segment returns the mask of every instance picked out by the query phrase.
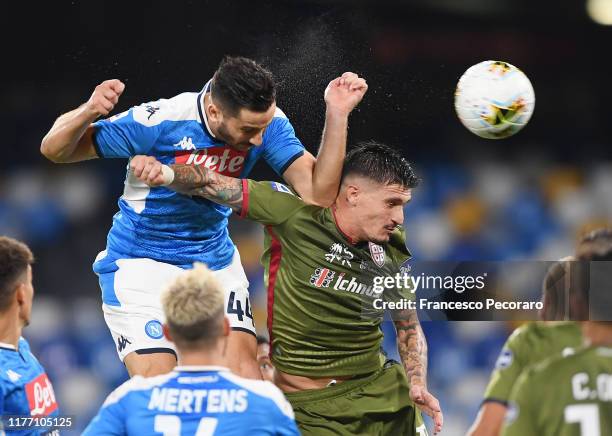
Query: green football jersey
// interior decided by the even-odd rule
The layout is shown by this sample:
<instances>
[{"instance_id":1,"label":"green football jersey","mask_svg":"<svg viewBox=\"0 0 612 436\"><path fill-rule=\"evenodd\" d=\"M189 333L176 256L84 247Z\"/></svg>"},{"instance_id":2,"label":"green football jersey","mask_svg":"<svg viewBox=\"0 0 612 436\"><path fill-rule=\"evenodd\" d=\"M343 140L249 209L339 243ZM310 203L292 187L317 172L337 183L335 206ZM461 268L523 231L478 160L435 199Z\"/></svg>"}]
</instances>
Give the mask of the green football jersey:
<instances>
[{"instance_id":1,"label":"green football jersey","mask_svg":"<svg viewBox=\"0 0 612 436\"><path fill-rule=\"evenodd\" d=\"M496 365L484 395L484 401L494 401L506 404L509 398L511 390L519 376L525 369L550 357L570 352L582 345L582 337L579 324L575 322L529 322L516 329L507 340L497 360Z\"/></svg>"},{"instance_id":2,"label":"green football jersey","mask_svg":"<svg viewBox=\"0 0 612 436\"><path fill-rule=\"evenodd\" d=\"M308 205L281 183L243 180L243 205L241 215L265 225L265 248L262 260L265 270L264 278L268 292L268 328L270 336L272 361L277 368L286 373L310 377L349 376L370 373L380 368L383 362L381 354L382 332L380 328L383 311L373 308L375 299L391 294L393 299L414 299L409 289L387 289L381 294L375 284L375 276L396 276L410 256L405 244L405 234L402 228L393 232L388 243L381 245L370 243L353 243L336 224L335 214L332 209Z\"/></svg>"},{"instance_id":3,"label":"green football jersey","mask_svg":"<svg viewBox=\"0 0 612 436\"><path fill-rule=\"evenodd\" d=\"M572 355L551 358L529 369L521 375L511 394L509 410L502 434L506 436L597 436L612 435L612 347L597 346L581 349Z\"/></svg>"}]
</instances>

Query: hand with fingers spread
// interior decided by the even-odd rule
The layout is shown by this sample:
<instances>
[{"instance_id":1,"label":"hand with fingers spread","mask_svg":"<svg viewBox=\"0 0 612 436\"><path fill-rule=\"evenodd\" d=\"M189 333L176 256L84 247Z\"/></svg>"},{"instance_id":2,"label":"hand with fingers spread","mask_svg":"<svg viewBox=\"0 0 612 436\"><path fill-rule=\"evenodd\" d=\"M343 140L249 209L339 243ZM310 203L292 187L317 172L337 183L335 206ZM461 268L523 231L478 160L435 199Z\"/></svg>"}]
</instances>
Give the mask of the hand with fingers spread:
<instances>
[{"instance_id":1,"label":"hand with fingers spread","mask_svg":"<svg viewBox=\"0 0 612 436\"><path fill-rule=\"evenodd\" d=\"M346 72L343 75L331 81L325 91L324 96L328 111L335 110L347 115L357 106L364 96L368 88L368 86L364 78L359 77L356 73Z\"/></svg>"},{"instance_id":2,"label":"hand with fingers spread","mask_svg":"<svg viewBox=\"0 0 612 436\"><path fill-rule=\"evenodd\" d=\"M113 110L125 88L125 84L117 79L111 79L103 82L96 87L89 100L87 101L86 106L89 112L96 117L109 115L108 114Z\"/></svg>"},{"instance_id":3,"label":"hand with fingers spread","mask_svg":"<svg viewBox=\"0 0 612 436\"><path fill-rule=\"evenodd\" d=\"M412 400L421 411L431 417L434 422L434 435L441 431L443 424L443 416L439 402L432 394L428 392L427 388L419 385L413 385L410 389L410 397Z\"/></svg>"},{"instance_id":4,"label":"hand with fingers spread","mask_svg":"<svg viewBox=\"0 0 612 436\"><path fill-rule=\"evenodd\" d=\"M139 155L134 157L130 161L130 170L133 176L150 186L154 187L168 184L168 180L164 172L163 166L155 157Z\"/></svg>"}]
</instances>

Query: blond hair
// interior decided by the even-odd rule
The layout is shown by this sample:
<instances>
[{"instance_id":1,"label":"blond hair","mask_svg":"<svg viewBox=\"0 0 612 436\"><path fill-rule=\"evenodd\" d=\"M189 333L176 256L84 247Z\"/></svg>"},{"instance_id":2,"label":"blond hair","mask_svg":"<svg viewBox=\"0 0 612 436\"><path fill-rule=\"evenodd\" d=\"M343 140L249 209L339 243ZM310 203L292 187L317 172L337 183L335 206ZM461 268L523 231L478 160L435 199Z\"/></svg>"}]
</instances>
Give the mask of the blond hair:
<instances>
[{"instance_id":1,"label":"blond hair","mask_svg":"<svg viewBox=\"0 0 612 436\"><path fill-rule=\"evenodd\" d=\"M194 268L183 273L166 289L162 295L161 300L167 323L175 342L189 342L215 340L221 335L224 310L224 293L219 282L212 271L203 264L196 261Z\"/></svg>"}]
</instances>

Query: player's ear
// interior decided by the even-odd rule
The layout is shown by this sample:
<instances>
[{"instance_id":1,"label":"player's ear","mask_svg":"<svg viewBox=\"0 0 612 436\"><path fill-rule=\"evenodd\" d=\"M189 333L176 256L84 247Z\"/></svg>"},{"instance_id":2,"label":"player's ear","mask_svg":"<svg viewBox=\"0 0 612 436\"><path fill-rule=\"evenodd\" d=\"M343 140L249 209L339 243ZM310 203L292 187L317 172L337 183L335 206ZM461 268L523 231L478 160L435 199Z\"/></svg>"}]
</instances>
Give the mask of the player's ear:
<instances>
[{"instance_id":1,"label":"player's ear","mask_svg":"<svg viewBox=\"0 0 612 436\"><path fill-rule=\"evenodd\" d=\"M356 206L359 198L360 192L361 192L359 187L355 185L348 185L346 189L346 199L349 205L354 207L355 206Z\"/></svg>"},{"instance_id":2,"label":"player's ear","mask_svg":"<svg viewBox=\"0 0 612 436\"><path fill-rule=\"evenodd\" d=\"M225 337L229 336L231 330L228 318L225 316L224 315L223 322L223 330L222 335Z\"/></svg>"},{"instance_id":3,"label":"player's ear","mask_svg":"<svg viewBox=\"0 0 612 436\"><path fill-rule=\"evenodd\" d=\"M207 114L209 118L209 121L216 123L222 122L223 120L223 113L220 107L213 103L214 102L209 102L209 103L206 108L207 110Z\"/></svg>"},{"instance_id":4,"label":"player's ear","mask_svg":"<svg viewBox=\"0 0 612 436\"><path fill-rule=\"evenodd\" d=\"M163 329L163 334L166 339L171 342L174 342L171 335L169 327L165 322L162 327Z\"/></svg>"}]
</instances>

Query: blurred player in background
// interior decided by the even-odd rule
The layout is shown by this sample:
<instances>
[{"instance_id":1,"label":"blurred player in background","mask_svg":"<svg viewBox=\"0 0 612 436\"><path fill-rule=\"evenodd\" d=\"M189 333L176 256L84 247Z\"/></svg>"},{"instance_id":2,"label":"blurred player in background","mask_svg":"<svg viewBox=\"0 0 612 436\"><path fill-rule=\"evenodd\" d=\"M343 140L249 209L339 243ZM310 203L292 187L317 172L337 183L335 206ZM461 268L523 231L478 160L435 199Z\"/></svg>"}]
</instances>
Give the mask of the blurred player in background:
<instances>
[{"instance_id":1,"label":"blurred player in background","mask_svg":"<svg viewBox=\"0 0 612 436\"><path fill-rule=\"evenodd\" d=\"M257 360L262 374L262 378L267 381L274 382L274 367L270 359L270 347L269 340L263 336L259 335L257 338Z\"/></svg>"},{"instance_id":2,"label":"blurred player in background","mask_svg":"<svg viewBox=\"0 0 612 436\"><path fill-rule=\"evenodd\" d=\"M166 435L299 435L291 407L279 389L269 382L241 378L231 373L225 366L228 352L229 321L224 315L225 304L224 291L213 273L201 264L196 264L194 268L179 275L162 296L162 305L166 318L164 333L167 339L175 343L181 364L168 374L147 378L135 376L111 393L99 412L86 429L84 435L141 435L159 433Z\"/></svg>"},{"instance_id":3,"label":"blurred player in background","mask_svg":"<svg viewBox=\"0 0 612 436\"><path fill-rule=\"evenodd\" d=\"M246 177L261 156L310 204L331 205L337 193L345 150L348 116L365 94L368 85L354 73L346 73L331 82L325 91L326 122L320 149L316 160L296 137L292 125L275 103L276 89L272 74L250 59L226 57L201 93L184 93L172 98L146 103L104 120L93 121L112 112L126 86L118 80L108 80L97 86L89 100L78 108L59 117L41 143L41 153L54 162L74 162L96 158L130 158L138 153L154 156L164 163L178 163L205 167L219 174L236 177ZM176 364L175 347L162 336L163 317L158 296L166 284L196 261L204 262L213 270L225 287L226 311L232 330L229 341L230 367L241 375L259 378L260 372L256 360L256 337L248 293L248 282L235 246L228 235L227 219L232 210L201 198L191 198L162 187L152 189L128 173L123 194L108 237L106 249L99 254L94 264L102 290L104 317L116 343L118 353L131 375L154 375L168 372ZM132 166L135 176L150 174L151 166Z\"/></svg>"},{"instance_id":4,"label":"blurred player in background","mask_svg":"<svg viewBox=\"0 0 612 436\"><path fill-rule=\"evenodd\" d=\"M42 366L31 352L28 342L21 336L23 328L30 322L34 290L32 280L32 266L34 259L30 249L24 244L14 239L2 236L0 240L0 417L17 416L24 417L57 416L59 412L53 388ZM4 419L0 422L0 434L3 434L2 425L7 434L21 435L56 434L54 430L11 427L11 422Z\"/></svg>"},{"instance_id":5,"label":"blurred player in background","mask_svg":"<svg viewBox=\"0 0 612 436\"><path fill-rule=\"evenodd\" d=\"M478 416L468 434L472 436L496 436L500 434L505 415L508 409L508 403L511 391L519 377L526 369L552 356L561 355L569 355L582 345L583 341L580 325L577 321L553 321L567 319L583 320L588 318L583 298L579 294L574 277L578 272L576 260L584 260L596 253L605 253L612 250L612 232L606 229L599 229L584 237L579 243L575 257L568 257L554 263L548 271L543 283L542 299L544 306L540 316L544 321L527 323L516 329L508 339L501 352L487 388Z\"/></svg>"},{"instance_id":6,"label":"blurred player in background","mask_svg":"<svg viewBox=\"0 0 612 436\"><path fill-rule=\"evenodd\" d=\"M405 233L402 227L404 206L411 199L411 189L419 182L408 162L396 151L384 145L372 142L359 145L350 151L345 160L340 191L333 206L328 208L309 205L280 183L227 178L202 167L171 165L173 175L145 179L154 185L172 180L171 188L226 204L242 216L265 225L267 230L263 260L268 291L268 323L276 383L284 392L294 408L299 427L303 435L395 435L428 434L416 405L434 418L435 432L440 431L443 419L438 400L426 390L427 345L415 311L405 311L396 323L398 347L404 366L385 359L381 352L382 333L380 327L383 311L372 311L373 300L379 295L372 291L375 277L398 275L410 256L405 244ZM408 288L399 292L406 300L415 298Z\"/></svg>"},{"instance_id":7,"label":"blurred player in background","mask_svg":"<svg viewBox=\"0 0 612 436\"><path fill-rule=\"evenodd\" d=\"M612 434L612 246L612 233L608 230L599 230L583 239L577 252L577 266L576 277L573 282L588 308L586 320L581 323L582 331L586 346L573 353L553 357L526 370L519 378L510 395L509 407L502 435L507 436L600 436ZM592 305L585 302L592 299Z\"/></svg>"}]
</instances>

